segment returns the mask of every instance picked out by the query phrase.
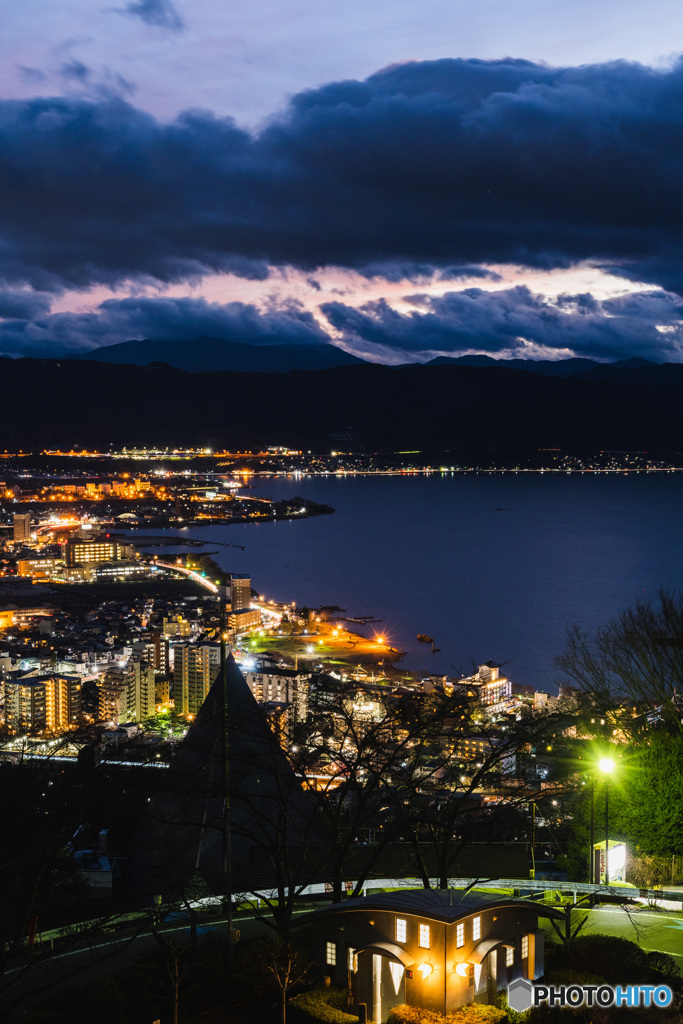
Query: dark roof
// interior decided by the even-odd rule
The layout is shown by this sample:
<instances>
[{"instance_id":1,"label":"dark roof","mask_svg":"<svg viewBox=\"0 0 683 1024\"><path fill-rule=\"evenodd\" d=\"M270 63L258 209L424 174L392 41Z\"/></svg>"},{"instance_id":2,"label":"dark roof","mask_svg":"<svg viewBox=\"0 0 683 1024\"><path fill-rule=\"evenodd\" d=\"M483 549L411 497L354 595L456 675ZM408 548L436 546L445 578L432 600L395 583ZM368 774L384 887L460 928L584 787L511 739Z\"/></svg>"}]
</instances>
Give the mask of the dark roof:
<instances>
[{"instance_id":1,"label":"dark roof","mask_svg":"<svg viewBox=\"0 0 683 1024\"><path fill-rule=\"evenodd\" d=\"M136 832L131 857L131 885L174 899L201 880L205 892L225 892L222 839L224 795L227 782L230 812L230 852L233 893L272 888L284 866L294 874L307 844L317 845L314 800L301 787L281 746L230 654L226 661L227 704L227 774L223 758L222 688L219 674L165 775L163 788L149 801L147 814Z\"/></svg>"},{"instance_id":2,"label":"dark roof","mask_svg":"<svg viewBox=\"0 0 683 1024\"><path fill-rule=\"evenodd\" d=\"M529 900L508 896L498 893L461 889L440 890L419 888L400 890L363 897L356 897L314 912L318 916L362 910L410 914L447 923L451 923L479 910L518 906L530 907L545 916L564 916L554 908L543 907Z\"/></svg>"}]
</instances>

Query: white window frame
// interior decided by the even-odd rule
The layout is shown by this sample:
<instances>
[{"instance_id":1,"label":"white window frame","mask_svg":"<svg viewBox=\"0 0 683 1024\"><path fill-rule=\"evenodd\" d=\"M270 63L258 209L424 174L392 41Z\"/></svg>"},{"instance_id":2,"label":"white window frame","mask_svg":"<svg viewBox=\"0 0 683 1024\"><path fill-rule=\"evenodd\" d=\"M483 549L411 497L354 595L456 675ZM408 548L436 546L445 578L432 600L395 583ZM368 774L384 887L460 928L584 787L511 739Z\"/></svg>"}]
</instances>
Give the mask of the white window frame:
<instances>
[{"instance_id":1,"label":"white window frame","mask_svg":"<svg viewBox=\"0 0 683 1024\"><path fill-rule=\"evenodd\" d=\"M336 943L330 941L326 941L326 964L329 966L336 966L337 958Z\"/></svg>"},{"instance_id":2,"label":"white window frame","mask_svg":"<svg viewBox=\"0 0 683 1024\"><path fill-rule=\"evenodd\" d=\"M510 967L514 965L514 957L515 951L513 946L506 946L505 967Z\"/></svg>"},{"instance_id":3,"label":"white window frame","mask_svg":"<svg viewBox=\"0 0 683 1024\"><path fill-rule=\"evenodd\" d=\"M481 937L481 916L477 916L472 919L472 935L473 941L479 940Z\"/></svg>"},{"instance_id":4,"label":"white window frame","mask_svg":"<svg viewBox=\"0 0 683 1024\"><path fill-rule=\"evenodd\" d=\"M421 923L419 926L419 948L428 949L430 948L430 925Z\"/></svg>"},{"instance_id":5,"label":"white window frame","mask_svg":"<svg viewBox=\"0 0 683 1024\"><path fill-rule=\"evenodd\" d=\"M395 922L395 942L406 943L407 941L407 920L396 917Z\"/></svg>"},{"instance_id":6,"label":"white window frame","mask_svg":"<svg viewBox=\"0 0 683 1024\"><path fill-rule=\"evenodd\" d=\"M521 958L524 959L528 958L529 952L529 934L522 935L521 944Z\"/></svg>"},{"instance_id":7,"label":"white window frame","mask_svg":"<svg viewBox=\"0 0 683 1024\"><path fill-rule=\"evenodd\" d=\"M456 948L461 948L465 943L465 929L464 922L456 924Z\"/></svg>"}]
</instances>

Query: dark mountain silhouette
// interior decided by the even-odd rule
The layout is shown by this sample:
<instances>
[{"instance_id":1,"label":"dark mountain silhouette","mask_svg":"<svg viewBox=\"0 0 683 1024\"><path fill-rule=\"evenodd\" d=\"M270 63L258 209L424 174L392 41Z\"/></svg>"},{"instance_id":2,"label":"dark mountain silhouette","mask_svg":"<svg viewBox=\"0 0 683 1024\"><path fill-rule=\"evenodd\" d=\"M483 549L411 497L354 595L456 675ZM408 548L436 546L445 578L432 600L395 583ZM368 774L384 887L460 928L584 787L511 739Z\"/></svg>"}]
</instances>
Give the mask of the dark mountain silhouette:
<instances>
[{"instance_id":1,"label":"dark mountain silhouette","mask_svg":"<svg viewBox=\"0 0 683 1024\"><path fill-rule=\"evenodd\" d=\"M230 342L210 337L201 337L186 341L169 341L150 339L126 341L118 344L102 347L77 355L65 355L64 358L145 366L159 361L192 372L218 370L245 372L287 372L294 369L322 369L346 365L361 365L364 361L331 344L309 345L291 345L281 344L259 345Z\"/></svg>"},{"instance_id":2,"label":"dark mountain silhouette","mask_svg":"<svg viewBox=\"0 0 683 1024\"><path fill-rule=\"evenodd\" d=\"M556 361L546 360L520 359L497 360L487 355L467 355L458 357L452 357L440 356L426 363L427 366L450 365L481 367L490 367L501 366L554 377L567 377L586 370L601 366L601 364L591 359L575 357Z\"/></svg>"},{"instance_id":3,"label":"dark mountain silhouette","mask_svg":"<svg viewBox=\"0 0 683 1024\"><path fill-rule=\"evenodd\" d=\"M569 378L554 378L507 367L357 365L317 371L292 371L288 374L212 372L191 374L169 366L141 367L74 360L2 359L3 402L0 406L0 451L63 446L188 445L244 450L274 444L322 452L331 451L333 435L351 435L356 445L367 451L451 450L454 461L490 455L512 456L545 448L591 451L598 449L683 451L683 364L613 368L619 379L591 379L592 370Z\"/></svg>"}]
</instances>

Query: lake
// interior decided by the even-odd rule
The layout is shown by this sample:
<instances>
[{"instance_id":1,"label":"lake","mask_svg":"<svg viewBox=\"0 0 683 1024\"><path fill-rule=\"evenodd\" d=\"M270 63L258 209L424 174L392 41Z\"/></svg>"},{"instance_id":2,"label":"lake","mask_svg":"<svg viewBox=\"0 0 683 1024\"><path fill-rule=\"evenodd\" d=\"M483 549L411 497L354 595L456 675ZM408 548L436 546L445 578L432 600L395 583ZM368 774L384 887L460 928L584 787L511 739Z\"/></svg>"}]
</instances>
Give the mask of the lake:
<instances>
[{"instance_id":1,"label":"lake","mask_svg":"<svg viewBox=\"0 0 683 1024\"><path fill-rule=\"evenodd\" d=\"M179 535L243 545L246 551L217 547L216 561L226 570L250 573L254 587L267 597L309 606L338 605L354 616L374 615L393 644L408 653L401 663L406 668L453 674L490 659L502 663L513 681L556 692L553 657L563 649L566 626L575 622L587 627L603 622L639 599L654 597L660 587L678 587L683 580L683 474L472 474L394 477L390 476L254 478L252 494L280 499L298 494L336 508L335 514L294 521L188 529ZM416 640L418 632L434 636L439 654ZM357 629L372 636L371 626Z\"/></svg>"}]
</instances>

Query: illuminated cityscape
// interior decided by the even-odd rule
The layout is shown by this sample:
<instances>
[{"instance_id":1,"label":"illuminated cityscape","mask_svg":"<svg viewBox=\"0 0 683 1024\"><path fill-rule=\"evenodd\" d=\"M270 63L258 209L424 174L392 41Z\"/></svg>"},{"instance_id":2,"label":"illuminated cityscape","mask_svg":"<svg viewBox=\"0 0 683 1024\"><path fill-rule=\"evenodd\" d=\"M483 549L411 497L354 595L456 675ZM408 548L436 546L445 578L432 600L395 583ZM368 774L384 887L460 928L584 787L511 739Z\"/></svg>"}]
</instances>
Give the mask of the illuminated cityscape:
<instances>
[{"instance_id":1,"label":"illuminated cityscape","mask_svg":"<svg viewBox=\"0 0 683 1024\"><path fill-rule=\"evenodd\" d=\"M682 7L668 0L476 2L128 0L116 5L39 0L4 6L0 69L0 1005L0 1024L683 1024L683 243L681 208L683 106Z\"/></svg>"}]
</instances>

